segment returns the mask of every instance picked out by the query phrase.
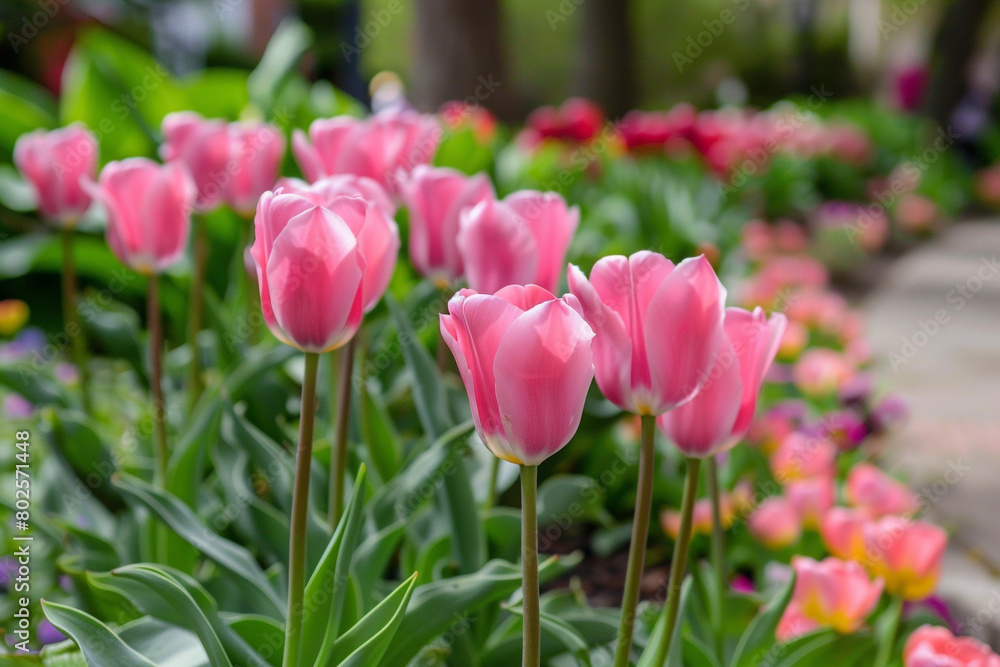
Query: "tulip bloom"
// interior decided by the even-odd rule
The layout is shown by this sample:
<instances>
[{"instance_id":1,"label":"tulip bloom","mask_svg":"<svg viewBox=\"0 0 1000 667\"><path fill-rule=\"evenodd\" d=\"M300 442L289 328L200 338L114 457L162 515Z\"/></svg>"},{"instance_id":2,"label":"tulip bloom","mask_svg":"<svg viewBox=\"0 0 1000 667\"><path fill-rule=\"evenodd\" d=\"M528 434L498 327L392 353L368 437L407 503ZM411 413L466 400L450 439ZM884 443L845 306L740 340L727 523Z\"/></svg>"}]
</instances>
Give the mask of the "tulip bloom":
<instances>
[{"instance_id":1,"label":"tulip bloom","mask_svg":"<svg viewBox=\"0 0 1000 667\"><path fill-rule=\"evenodd\" d=\"M186 248L190 225L190 213L196 194L195 186L185 168L177 163L161 165L146 158L137 157L110 163L102 169L97 185L88 185L95 199L104 205L107 215L107 240L114 254L126 265L143 274L159 273L179 260Z\"/></svg>"},{"instance_id":2,"label":"tulip bloom","mask_svg":"<svg viewBox=\"0 0 1000 667\"><path fill-rule=\"evenodd\" d=\"M258 200L263 193L275 187L285 149L285 139L280 129L272 125L256 122L237 122L229 124L230 153L232 161L232 172L224 189L224 198L230 207L245 217L253 215Z\"/></svg>"},{"instance_id":3,"label":"tulip bloom","mask_svg":"<svg viewBox=\"0 0 1000 667\"><path fill-rule=\"evenodd\" d=\"M796 511L804 527L812 529L818 529L823 519L834 504L836 492L833 478L822 476L814 478L795 481L788 484L785 490L786 496Z\"/></svg>"},{"instance_id":4,"label":"tulip bloom","mask_svg":"<svg viewBox=\"0 0 1000 667\"><path fill-rule=\"evenodd\" d=\"M955 637L947 628L936 626L925 625L913 632L907 641L903 653L904 667L1000 667L1000 657L984 644L970 637Z\"/></svg>"},{"instance_id":5,"label":"tulip bloom","mask_svg":"<svg viewBox=\"0 0 1000 667\"><path fill-rule=\"evenodd\" d=\"M892 516L866 524L863 529L865 552L865 564L872 573L885 579L887 591L906 600L920 600L931 594L936 587L947 542L947 535L943 529L930 523Z\"/></svg>"},{"instance_id":6,"label":"tulip bloom","mask_svg":"<svg viewBox=\"0 0 1000 667\"><path fill-rule=\"evenodd\" d=\"M161 157L168 162L180 162L186 166L197 189L195 205L200 211L207 211L218 205L222 200L233 169L234 160L232 155L229 128L223 119L205 119L195 112L183 111L168 114L162 121L163 144L161 148Z\"/></svg>"},{"instance_id":7,"label":"tulip bloom","mask_svg":"<svg viewBox=\"0 0 1000 667\"><path fill-rule=\"evenodd\" d=\"M814 622L817 627L830 627L842 634L849 634L858 630L879 601L883 590L883 583L879 578L872 582L863 568L858 563L831 558L819 562L807 557L795 556L792 561L796 576L792 599L789 606L794 605L790 615L803 617ZM793 633L786 632L781 641L788 641Z\"/></svg>"},{"instance_id":8,"label":"tulip bloom","mask_svg":"<svg viewBox=\"0 0 1000 667\"><path fill-rule=\"evenodd\" d=\"M347 197L337 198L326 208L301 195L268 192L259 201L255 218L256 239L251 251L255 261L264 320L275 336L287 344L310 353L321 353L340 347L350 340L360 326L364 305L364 288L366 263L360 238L368 221L368 205L360 198Z\"/></svg>"},{"instance_id":9,"label":"tulip bloom","mask_svg":"<svg viewBox=\"0 0 1000 667\"><path fill-rule=\"evenodd\" d=\"M821 398L834 394L852 379L855 373L855 368L844 354L825 348L815 348L806 351L794 366L793 375L795 385L808 396L815 398Z\"/></svg>"},{"instance_id":10,"label":"tulip bloom","mask_svg":"<svg viewBox=\"0 0 1000 667\"><path fill-rule=\"evenodd\" d=\"M315 120L310 127L307 135L298 129L294 132L292 141L293 151L307 179L313 181L326 176L341 174L353 174L374 179L388 192L394 195L398 193L399 187L417 165L429 163L435 154L442 132L436 118L409 110L383 112L363 120L345 116Z\"/></svg>"},{"instance_id":11,"label":"tulip bloom","mask_svg":"<svg viewBox=\"0 0 1000 667\"><path fill-rule=\"evenodd\" d=\"M470 177L452 169L418 165L403 186L401 194L409 212L409 255L414 266L420 274L440 284L462 277L464 270L463 263L457 242L462 211L494 198L493 186L483 173Z\"/></svg>"},{"instance_id":12,"label":"tulip bloom","mask_svg":"<svg viewBox=\"0 0 1000 667\"><path fill-rule=\"evenodd\" d=\"M20 136L15 145L13 158L16 166L35 191L39 210L44 218L63 227L72 227L88 208L92 199L84 184L97 175L98 149L95 137L82 124L73 124L60 129L49 131L39 129Z\"/></svg>"},{"instance_id":13,"label":"tulip bloom","mask_svg":"<svg viewBox=\"0 0 1000 667\"><path fill-rule=\"evenodd\" d=\"M750 533L765 546L772 550L784 548L797 542L800 538L802 529L800 517L794 506L788 499L781 496L772 496L762 501L748 519L747 526Z\"/></svg>"},{"instance_id":14,"label":"tulip bloom","mask_svg":"<svg viewBox=\"0 0 1000 667\"><path fill-rule=\"evenodd\" d=\"M629 256L602 257L593 268L589 281L577 267L571 265L568 274L570 289L580 300L586 318L595 331L594 350L597 383L606 398L624 410L644 415L658 415L690 400L707 380L713 359L725 336L723 325L725 291L705 257L687 259L676 265L658 253L642 251Z\"/></svg>"},{"instance_id":15,"label":"tulip bloom","mask_svg":"<svg viewBox=\"0 0 1000 667\"><path fill-rule=\"evenodd\" d=\"M746 433L751 424L763 379L775 356L786 322L784 315L774 313L768 321L760 307L752 313L739 308L726 309L724 320L725 334L709 374L709 378L694 398L659 417L657 422L663 432L686 456L700 458L712 456L735 446Z\"/></svg>"},{"instance_id":16,"label":"tulip bloom","mask_svg":"<svg viewBox=\"0 0 1000 667\"><path fill-rule=\"evenodd\" d=\"M356 203L363 201L364 214L361 218L345 213L344 218L357 240L359 254L363 261L363 311L368 312L378 303L389 284L397 260L400 243L398 227L391 213L392 208L387 196L378 184L368 179L352 176L342 176L322 179L310 185L295 179L285 179L274 194L297 195L325 208L335 210L346 202L337 202L349 197Z\"/></svg>"},{"instance_id":17,"label":"tulip bloom","mask_svg":"<svg viewBox=\"0 0 1000 667\"><path fill-rule=\"evenodd\" d=\"M916 495L905 486L882 471L876 466L866 463L861 463L854 466L849 473L845 485L845 490L848 503L862 510L874 519L889 515L913 516L920 508Z\"/></svg>"},{"instance_id":18,"label":"tulip bloom","mask_svg":"<svg viewBox=\"0 0 1000 667\"><path fill-rule=\"evenodd\" d=\"M692 530L694 534L701 534L708 535L712 533L713 521L712 507L710 499L704 497L695 503L692 519ZM670 537L676 540L680 532L681 516L679 512L669 509L661 511L660 519L663 530ZM723 525L726 529L731 525L734 517L732 499L724 495L721 500L721 516Z\"/></svg>"},{"instance_id":19,"label":"tulip bloom","mask_svg":"<svg viewBox=\"0 0 1000 667\"><path fill-rule=\"evenodd\" d=\"M832 507L823 517L820 523L820 533L826 546L834 556L843 559L862 561L865 553L864 534L864 527L870 521L866 515L856 510L840 507Z\"/></svg>"},{"instance_id":20,"label":"tulip bloom","mask_svg":"<svg viewBox=\"0 0 1000 667\"><path fill-rule=\"evenodd\" d=\"M550 192L518 191L500 201L489 198L461 214L457 244L470 288L482 293L493 293L508 285L536 284L549 291L556 291L568 248L579 221L579 210L575 207L568 207L560 195Z\"/></svg>"},{"instance_id":21,"label":"tulip bloom","mask_svg":"<svg viewBox=\"0 0 1000 667\"><path fill-rule=\"evenodd\" d=\"M792 481L820 476L831 476L834 472L834 466L838 448L824 437L813 437L801 432L795 432L786 437L772 457L770 463L773 474L778 482L783 484Z\"/></svg>"},{"instance_id":22,"label":"tulip bloom","mask_svg":"<svg viewBox=\"0 0 1000 667\"><path fill-rule=\"evenodd\" d=\"M567 444L579 425L586 395L594 373L591 346L593 333L579 312L579 303L571 295L558 299L541 287L512 285L492 295L478 294L471 290L461 290L448 303L449 314L441 314L441 334L454 355L471 402L474 421L484 443L499 458L524 466L537 465Z\"/></svg>"}]
</instances>

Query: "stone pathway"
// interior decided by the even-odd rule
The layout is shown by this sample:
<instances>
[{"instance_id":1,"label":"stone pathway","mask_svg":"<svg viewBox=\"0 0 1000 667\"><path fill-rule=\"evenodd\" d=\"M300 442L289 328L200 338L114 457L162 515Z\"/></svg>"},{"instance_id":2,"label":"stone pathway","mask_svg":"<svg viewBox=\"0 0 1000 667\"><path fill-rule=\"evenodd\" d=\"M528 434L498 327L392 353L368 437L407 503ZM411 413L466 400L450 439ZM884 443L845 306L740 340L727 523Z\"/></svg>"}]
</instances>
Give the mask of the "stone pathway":
<instances>
[{"instance_id":1,"label":"stone pathway","mask_svg":"<svg viewBox=\"0 0 1000 667\"><path fill-rule=\"evenodd\" d=\"M940 586L940 594L954 604L955 619L964 631L1000 646L1000 263L1000 220L992 219L957 223L935 239L899 259L889 266L863 304L880 384L905 396L911 409L910 421L893 436L883 460L887 467L909 479L923 498L929 514L954 536Z\"/></svg>"}]
</instances>

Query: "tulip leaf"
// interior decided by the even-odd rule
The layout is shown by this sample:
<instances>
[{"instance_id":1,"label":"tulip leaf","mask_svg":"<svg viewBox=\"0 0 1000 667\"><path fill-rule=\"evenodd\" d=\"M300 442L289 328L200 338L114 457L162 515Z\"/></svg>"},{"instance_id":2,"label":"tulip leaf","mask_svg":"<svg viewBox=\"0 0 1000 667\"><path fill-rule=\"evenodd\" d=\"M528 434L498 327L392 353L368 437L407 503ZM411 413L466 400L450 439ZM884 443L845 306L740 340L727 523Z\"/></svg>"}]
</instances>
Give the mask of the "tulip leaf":
<instances>
[{"instance_id":1,"label":"tulip leaf","mask_svg":"<svg viewBox=\"0 0 1000 667\"><path fill-rule=\"evenodd\" d=\"M363 610L367 610L373 595L375 585L380 579L405 532L406 523L400 521L388 526L377 533L371 535L361 542L356 551L354 567L355 576L360 588L360 603Z\"/></svg>"},{"instance_id":2,"label":"tulip leaf","mask_svg":"<svg viewBox=\"0 0 1000 667\"><path fill-rule=\"evenodd\" d=\"M151 661L125 643L117 634L99 620L80 610L43 600L42 607L46 617L55 627L75 641L90 665L114 665L118 667L157 667Z\"/></svg>"},{"instance_id":3,"label":"tulip leaf","mask_svg":"<svg viewBox=\"0 0 1000 667\"><path fill-rule=\"evenodd\" d=\"M539 615L539 623L541 629L554 637L562 645L564 649L577 658L578 664L581 663L587 667L592 667L589 655L589 647L587 642L575 628L565 621L551 614L541 611ZM523 619L524 607L519 605L508 609L511 613L515 614Z\"/></svg>"},{"instance_id":4,"label":"tulip leaf","mask_svg":"<svg viewBox=\"0 0 1000 667\"><path fill-rule=\"evenodd\" d=\"M0 366L0 385L7 388L23 397L33 404L65 407L71 403L61 386L43 373L42 369L34 367L34 359L23 359L15 366ZM2 256L0 256L0 263L2 263Z\"/></svg>"},{"instance_id":5,"label":"tulip leaf","mask_svg":"<svg viewBox=\"0 0 1000 667\"><path fill-rule=\"evenodd\" d=\"M114 513L126 507L120 492L109 483L113 474L117 472L117 466L111 453L94 430L87 424L83 415L65 411L52 411L51 416L51 428L48 432L50 444L60 460L66 467L93 496L110 511Z\"/></svg>"},{"instance_id":6,"label":"tulip leaf","mask_svg":"<svg viewBox=\"0 0 1000 667\"><path fill-rule=\"evenodd\" d=\"M266 114L271 115L274 111L271 107L274 100L278 99L280 90L285 81L292 75L298 63L307 51L312 41L312 34L306 25L298 18L285 18L278 27L267 46L259 64L250 74L247 82L250 101Z\"/></svg>"},{"instance_id":7,"label":"tulip leaf","mask_svg":"<svg viewBox=\"0 0 1000 667\"><path fill-rule=\"evenodd\" d=\"M174 531L207 557L248 584L251 592L268 607L268 611L277 619L284 616L284 602L249 551L213 532L199 520L192 510L177 499L132 476L122 475L114 484L129 497L147 507Z\"/></svg>"},{"instance_id":8,"label":"tulip leaf","mask_svg":"<svg viewBox=\"0 0 1000 667\"><path fill-rule=\"evenodd\" d=\"M409 579L401 583L396 589L349 630L330 644L324 645L318 664L328 664L343 667L365 667L378 664L394 637L402 620L416 583L417 576L415 572Z\"/></svg>"},{"instance_id":9,"label":"tulip leaf","mask_svg":"<svg viewBox=\"0 0 1000 667\"><path fill-rule=\"evenodd\" d=\"M159 597L182 617L188 619L187 627L198 635L206 652L212 667L232 667L232 663L229 659L212 625L192 596L170 576L161 571L140 565L124 567L114 571L113 575L135 580Z\"/></svg>"},{"instance_id":10,"label":"tulip leaf","mask_svg":"<svg viewBox=\"0 0 1000 667\"><path fill-rule=\"evenodd\" d=\"M253 642L271 667L281 667L284 642L284 627L271 618L254 614L241 614L227 619L230 628L247 643Z\"/></svg>"},{"instance_id":11,"label":"tulip leaf","mask_svg":"<svg viewBox=\"0 0 1000 667\"><path fill-rule=\"evenodd\" d=\"M301 649L302 662L312 664L323 646L328 642L332 643L337 637L351 565L357 545L363 520L365 468L362 464L357 476L352 496L328 545L306 585L303 600L304 607L313 611L305 617L302 630Z\"/></svg>"},{"instance_id":12,"label":"tulip leaf","mask_svg":"<svg viewBox=\"0 0 1000 667\"><path fill-rule=\"evenodd\" d=\"M692 586L692 579L689 574L682 584L676 625L673 631L669 653L665 656L666 660L663 667L685 667L681 661L683 653L682 631ZM659 616L647 643L646 647L639 660L637 667L660 667L656 662L656 655L666 631L666 619L667 609L666 604Z\"/></svg>"},{"instance_id":13,"label":"tulip leaf","mask_svg":"<svg viewBox=\"0 0 1000 667\"><path fill-rule=\"evenodd\" d=\"M486 605L504 599L516 591L521 585L520 567L505 561L494 560L485 564L479 572L421 585L414 592L406 613L394 640L379 664L382 667L395 667L408 664L418 653L436 637L448 631L459 619L466 623L470 622L467 615ZM552 557L540 564L539 573L540 581L556 575L573 566L578 560Z\"/></svg>"},{"instance_id":14,"label":"tulip leaf","mask_svg":"<svg viewBox=\"0 0 1000 667\"><path fill-rule=\"evenodd\" d=\"M374 468L380 479L386 482L391 481L400 468L401 446L399 436L395 431L391 418L380 396L371 390L367 382L361 382L359 388L360 404L359 409L361 416L360 422L362 437L366 445L365 450L369 453Z\"/></svg>"},{"instance_id":15,"label":"tulip leaf","mask_svg":"<svg viewBox=\"0 0 1000 667\"><path fill-rule=\"evenodd\" d=\"M443 475L443 489L450 529L452 550L461 574L470 574L482 567L486 560L486 541L483 526L479 514L479 506L475 499L471 484L471 479L465 459L460 452L464 446L456 440L451 443L451 452L442 469Z\"/></svg>"},{"instance_id":16,"label":"tulip leaf","mask_svg":"<svg viewBox=\"0 0 1000 667\"><path fill-rule=\"evenodd\" d=\"M741 637L731 662L732 667L749 667L754 664L755 656L762 647L772 645L775 640L775 632L781 617L790 600L794 589L795 579L794 574L780 594L776 596L760 615L753 620Z\"/></svg>"}]
</instances>

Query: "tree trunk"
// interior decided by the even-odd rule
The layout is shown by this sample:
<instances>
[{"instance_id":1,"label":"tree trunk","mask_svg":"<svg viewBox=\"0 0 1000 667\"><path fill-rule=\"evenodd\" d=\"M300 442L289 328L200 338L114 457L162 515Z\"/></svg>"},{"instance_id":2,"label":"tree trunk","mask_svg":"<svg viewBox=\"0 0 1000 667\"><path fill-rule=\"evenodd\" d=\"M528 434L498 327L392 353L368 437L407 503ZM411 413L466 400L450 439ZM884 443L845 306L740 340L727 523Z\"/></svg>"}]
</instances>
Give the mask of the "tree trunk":
<instances>
[{"instance_id":1,"label":"tree trunk","mask_svg":"<svg viewBox=\"0 0 1000 667\"><path fill-rule=\"evenodd\" d=\"M948 8L937 31L932 59L931 79L925 100L925 113L943 127L948 127L954 111L964 96L968 85L968 67L976 47L976 39L991 0L955 0Z\"/></svg>"},{"instance_id":2,"label":"tree trunk","mask_svg":"<svg viewBox=\"0 0 1000 667\"><path fill-rule=\"evenodd\" d=\"M510 119L513 112L514 89L507 77L504 60L500 0L416 0L416 20L415 24L417 59L415 64L413 97L416 105L423 110L431 112L447 101L462 100L483 106L504 119Z\"/></svg>"},{"instance_id":3,"label":"tree trunk","mask_svg":"<svg viewBox=\"0 0 1000 667\"><path fill-rule=\"evenodd\" d=\"M635 72L632 35L630 23L630 0L587 0L578 7L582 15L575 90L578 94L599 103L610 117L619 117L635 106L636 98Z\"/></svg>"}]
</instances>

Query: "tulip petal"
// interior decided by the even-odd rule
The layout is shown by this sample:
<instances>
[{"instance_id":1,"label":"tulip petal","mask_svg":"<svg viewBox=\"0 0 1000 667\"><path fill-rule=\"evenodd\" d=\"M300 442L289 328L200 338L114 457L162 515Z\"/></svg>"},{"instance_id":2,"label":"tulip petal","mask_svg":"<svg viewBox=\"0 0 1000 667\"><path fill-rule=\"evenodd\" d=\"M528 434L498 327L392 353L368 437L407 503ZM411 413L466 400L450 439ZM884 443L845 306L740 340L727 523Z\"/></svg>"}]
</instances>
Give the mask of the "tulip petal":
<instances>
[{"instance_id":1,"label":"tulip petal","mask_svg":"<svg viewBox=\"0 0 1000 667\"><path fill-rule=\"evenodd\" d=\"M553 192L518 191L505 198L504 202L531 232L539 250L539 260L536 274L533 282L554 292L557 288L565 261L566 254L579 222L579 210L576 206L568 208L562 197Z\"/></svg>"},{"instance_id":2,"label":"tulip petal","mask_svg":"<svg viewBox=\"0 0 1000 667\"><path fill-rule=\"evenodd\" d=\"M537 245L531 233L504 204L493 201L484 201L462 215L457 243L462 256L469 287L480 293L493 294L501 288L513 284L527 284L533 282L539 260Z\"/></svg>"},{"instance_id":3,"label":"tulip petal","mask_svg":"<svg viewBox=\"0 0 1000 667\"><path fill-rule=\"evenodd\" d=\"M743 388L743 392L740 402L740 409L733 428L734 436L738 438L745 434L752 422L761 385L768 369L773 361L783 336L788 321L783 314L775 313L769 321L759 307L753 313L737 308L730 308L725 311L724 326L726 335L732 345L738 359Z\"/></svg>"}]
</instances>

